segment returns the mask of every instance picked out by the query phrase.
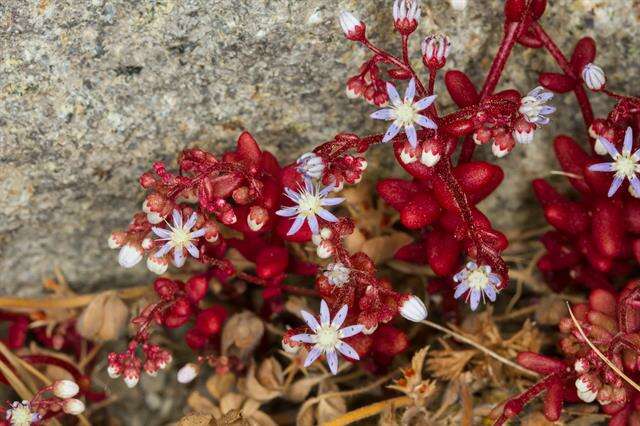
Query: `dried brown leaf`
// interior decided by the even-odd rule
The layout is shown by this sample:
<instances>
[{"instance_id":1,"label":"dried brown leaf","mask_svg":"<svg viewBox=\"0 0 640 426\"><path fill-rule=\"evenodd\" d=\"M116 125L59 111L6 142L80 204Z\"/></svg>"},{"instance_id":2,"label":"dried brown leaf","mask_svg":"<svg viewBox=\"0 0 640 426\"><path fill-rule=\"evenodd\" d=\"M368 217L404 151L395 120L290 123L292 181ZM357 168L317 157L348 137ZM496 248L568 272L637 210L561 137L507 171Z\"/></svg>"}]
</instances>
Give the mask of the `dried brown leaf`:
<instances>
[{"instance_id":1,"label":"dried brown leaf","mask_svg":"<svg viewBox=\"0 0 640 426\"><path fill-rule=\"evenodd\" d=\"M279 396L282 394L284 375L278 362L273 358L269 358L261 363L260 367L256 368L255 363L251 364L246 377L239 385L242 392L247 396L258 401L266 402Z\"/></svg>"},{"instance_id":2,"label":"dried brown leaf","mask_svg":"<svg viewBox=\"0 0 640 426\"><path fill-rule=\"evenodd\" d=\"M210 395L219 400L233 389L236 381L236 378L234 374L229 372L225 374L215 374L209 377L206 382L206 387Z\"/></svg>"},{"instance_id":3,"label":"dried brown leaf","mask_svg":"<svg viewBox=\"0 0 640 426\"><path fill-rule=\"evenodd\" d=\"M346 412L347 408L345 399L341 396L333 396L335 397L324 398L318 403L316 411L316 419L319 424L323 424L338 417ZM321 395L326 393L339 391L338 387L334 384L324 379L320 384L317 394Z\"/></svg>"},{"instance_id":4,"label":"dried brown leaf","mask_svg":"<svg viewBox=\"0 0 640 426\"><path fill-rule=\"evenodd\" d=\"M306 399L306 398L313 388L315 386L322 381L323 377L321 376L309 376L296 381L289 386L285 391L285 397L293 402L300 402Z\"/></svg>"},{"instance_id":5,"label":"dried brown leaf","mask_svg":"<svg viewBox=\"0 0 640 426\"><path fill-rule=\"evenodd\" d=\"M129 314L128 308L116 294L112 292L106 292L97 295L85 308L78 318L76 325L76 329L80 335L87 339L99 341L115 340L120 336L126 325Z\"/></svg>"},{"instance_id":6,"label":"dried brown leaf","mask_svg":"<svg viewBox=\"0 0 640 426\"><path fill-rule=\"evenodd\" d=\"M222 334L222 351L225 356L235 356L243 360L247 359L249 355L255 348L262 338L265 329L263 321L251 312L247 311L233 315L225 324Z\"/></svg>"},{"instance_id":7,"label":"dried brown leaf","mask_svg":"<svg viewBox=\"0 0 640 426\"><path fill-rule=\"evenodd\" d=\"M557 325L564 316L566 316L566 306L564 300L555 295L549 295L544 297L537 303L535 313L536 322L543 325Z\"/></svg>"},{"instance_id":8,"label":"dried brown leaf","mask_svg":"<svg viewBox=\"0 0 640 426\"><path fill-rule=\"evenodd\" d=\"M393 258L397 250L401 247L413 241L413 238L407 234L402 232L394 232L389 235L374 237L365 241L360 248L360 250L369 256L377 264L383 263Z\"/></svg>"},{"instance_id":9,"label":"dried brown leaf","mask_svg":"<svg viewBox=\"0 0 640 426\"><path fill-rule=\"evenodd\" d=\"M189 414L178 421L178 426L206 426L211 424L214 420L212 415L200 414Z\"/></svg>"},{"instance_id":10,"label":"dried brown leaf","mask_svg":"<svg viewBox=\"0 0 640 426\"><path fill-rule=\"evenodd\" d=\"M187 404L193 411L197 413L208 414L216 414L217 409L214 403L208 398L197 391L193 391L188 397L187 400Z\"/></svg>"}]
</instances>

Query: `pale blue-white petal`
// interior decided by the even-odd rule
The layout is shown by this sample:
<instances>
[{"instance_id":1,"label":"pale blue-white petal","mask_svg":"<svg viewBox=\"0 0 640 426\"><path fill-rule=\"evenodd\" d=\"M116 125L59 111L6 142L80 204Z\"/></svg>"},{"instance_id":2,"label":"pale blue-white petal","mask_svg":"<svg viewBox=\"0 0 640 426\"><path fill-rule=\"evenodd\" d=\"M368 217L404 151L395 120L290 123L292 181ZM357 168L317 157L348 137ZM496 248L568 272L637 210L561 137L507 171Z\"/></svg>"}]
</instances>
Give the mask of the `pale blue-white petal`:
<instances>
[{"instance_id":1,"label":"pale blue-white petal","mask_svg":"<svg viewBox=\"0 0 640 426\"><path fill-rule=\"evenodd\" d=\"M176 247L173 252L173 262L176 267L180 268L184 265L186 261L186 257L183 249L178 247Z\"/></svg>"},{"instance_id":2,"label":"pale blue-white petal","mask_svg":"<svg viewBox=\"0 0 640 426\"><path fill-rule=\"evenodd\" d=\"M556 110L556 108L552 106L543 106L540 110L540 114L545 115L551 114L555 112Z\"/></svg>"},{"instance_id":3,"label":"pale blue-white petal","mask_svg":"<svg viewBox=\"0 0 640 426\"><path fill-rule=\"evenodd\" d=\"M298 207L287 207L276 211L277 216L287 217L291 217L297 215L299 211Z\"/></svg>"},{"instance_id":4,"label":"pale blue-white petal","mask_svg":"<svg viewBox=\"0 0 640 426\"><path fill-rule=\"evenodd\" d=\"M470 306L473 311L475 311L478 307L481 295L479 289L475 288L470 291Z\"/></svg>"},{"instance_id":5,"label":"pale blue-white petal","mask_svg":"<svg viewBox=\"0 0 640 426\"><path fill-rule=\"evenodd\" d=\"M415 96L415 89L416 85L415 80L414 78L411 78L406 89L404 98L404 102L413 102L413 100Z\"/></svg>"},{"instance_id":6,"label":"pale blue-white petal","mask_svg":"<svg viewBox=\"0 0 640 426\"><path fill-rule=\"evenodd\" d=\"M303 225L304 223L305 217L301 215L300 215L298 216L297 216L290 228L287 234L288 236L293 235L298 232Z\"/></svg>"},{"instance_id":7,"label":"pale blue-white petal","mask_svg":"<svg viewBox=\"0 0 640 426\"><path fill-rule=\"evenodd\" d=\"M415 106L417 111L421 111L427 108L432 105L434 101L437 97L437 95L431 95L433 96L428 96L424 98L423 98L414 104Z\"/></svg>"},{"instance_id":8,"label":"pale blue-white petal","mask_svg":"<svg viewBox=\"0 0 640 426\"><path fill-rule=\"evenodd\" d=\"M408 125L406 126L405 127L405 132L407 136L407 138L412 148L416 149L418 144L417 136L415 127L412 125Z\"/></svg>"},{"instance_id":9,"label":"pale blue-white petal","mask_svg":"<svg viewBox=\"0 0 640 426\"><path fill-rule=\"evenodd\" d=\"M168 242L167 242L156 252L154 256L159 258L165 256L171 249L172 248L172 244Z\"/></svg>"},{"instance_id":10,"label":"pale blue-white petal","mask_svg":"<svg viewBox=\"0 0 640 426\"><path fill-rule=\"evenodd\" d=\"M539 92L537 92L534 97L544 102L546 102L550 100L554 97L554 94L551 92L545 91L541 93Z\"/></svg>"},{"instance_id":11,"label":"pale blue-white petal","mask_svg":"<svg viewBox=\"0 0 640 426\"><path fill-rule=\"evenodd\" d=\"M364 327L363 325L357 324L340 329L338 333L339 338L347 338L355 335L358 334L363 331Z\"/></svg>"},{"instance_id":12,"label":"pale blue-white petal","mask_svg":"<svg viewBox=\"0 0 640 426\"><path fill-rule=\"evenodd\" d=\"M499 275L495 274L491 273L493 274L489 274L488 277L490 282L495 285L499 285L501 282L502 281Z\"/></svg>"},{"instance_id":13,"label":"pale blue-white petal","mask_svg":"<svg viewBox=\"0 0 640 426\"><path fill-rule=\"evenodd\" d=\"M433 129L437 129L438 127L436 123L427 117L420 115L419 114L416 118L416 123L420 125L421 127L426 128Z\"/></svg>"},{"instance_id":14,"label":"pale blue-white petal","mask_svg":"<svg viewBox=\"0 0 640 426\"><path fill-rule=\"evenodd\" d=\"M322 351L320 347L316 346L314 346L309 352L306 359L305 358L304 367L308 367L309 366L321 355Z\"/></svg>"},{"instance_id":15,"label":"pale blue-white petal","mask_svg":"<svg viewBox=\"0 0 640 426\"><path fill-rule=\"evenodd\" d=\"M331 322L331 326L337 329L339 329L343 323L346 318L348 311L348 305L344 304L340 309L335 315L332 321Z\"/></svg>"},{"instance_id":16,"label":"pale blue-white petal","mask_svg":"<svg viewBox=\"0 0 640 426\"><path fill-rule=\"evenodd\" d=\"M188 233L195 224L197 220L197 213L193 212L185 224L184 223L183 230Z\"/></svg>"},{"instance_id":17,"label":"pale blue-white petal","mask_svg":"<svg viewBox=\"0 0 640 426\"><path fill-rule=\"evenodd\" d=\"M315 335L310 334L306 333L301 333L303 334L298 334L291 337L291 341L302 343L313 344L317 343L317 336Z\"/></svg>"},{"instance_id":18,"label":"pale blue-white petal","mask_svg":"<svg viewBox=\"0 0 640 426\"><path fill-rule=\"evenodd\" d=\"M390 125L385 134L383 138L382 143L384 143L388 142L394 138L399 132L401 128L401 127L396 124L396 122L395 122Z\"/></svg>"},{"instance_id":19,"label":"pale blue-white petal","mask_svg":"<svg viewBox=\"0 0 640 426\"><path fill-rule=\"evenodd\" d=\"M638 194L640 194L640 179L635 175L630 178L629 179L630 183L633 188L635 193Z\"/></svg>"},{"instance_id":20,"label":"pale blue-white petal","mask_svg":"<svg viewBox=\"0 0 640 426\"><path fill-rule=\"evenodd\" d=\"M614 176L612 183L608 192L608 197L612 197L617 191L623 182L624 178L618 176Z\"/></svg>"},{"instance_id":21,"label":"pale blue-white petal","mask_svg":"<svg viewBox=\"0 0 640 426\"><path fill-rule=\"evenodd\" d=\"M489 284L485 286L484 291L485 295L488 297L491 302L495 302L496 298L496 291L493 285L491 284Z\"/></svg>"},{"instance_id":22,"label":"pale blue-white petal","mask_svg":"<svg viewBox=\"0 0 640 426\"><path fill-rule=\"evenodd\" d=\"M297 203L300 198L300 196L298 193L287 187L285 187L284 190L286 196L293 201Z\"/></svg>"},{"instance_id":23,"label":"pale blue-white petal","mask_svg":"<svg viewBox=\"0 0 640 426\"><path fill-rule=\"evenodd\" d=\"M370 115L371 118L381 120L392 120L396 119L396 115L394 110L390 108L387 108L376 111Z\"/></svg>"},{"instance_id":24,"label":"pale blue-white petal","mask_svg":"<svg viewBox=\"0 0 640 426\"><path fill-rule=\"evenodd\" d=\"M386 88L388 96L390 101L393 105L397 105L401 103L400 97L399 94L396 89L395 86L388 82L386 84Z\"/></svg>"},{"instance_id":25,"label":"pale blue-white petal","mask_svg":"<svg viewBox=\"0 0 640 426\"><path fill-rule=\"evenodd\" d=\"M320 230L319 229L319 224L316 215L311 215L307 216L307 221L310 229L313 235L315 235L319 234Z\"/></svg>"},{"instance_id":26,"label":"pale blue-white petal","mask_svg":"<svg viewBox=\"0 0 640 426\"><path fill-rule=\"evenodd\" d=\"M456 298L456 299L462 296L469 288L469 287L468 283L464 282L462 282L457 286L454 294L454 298Z\"/></svg>"},{"instance_id":27,"label":"pale blue-white petal","mask_svg":"<svg viewBox=\"0 0 640 426\"><path fill-rule=\"evenodd\" d=\"M534 121L536 124L543 125L547 125L550 121L551 120L547 117L540 115L538 115Z\"/></svg>"},{"instance_id":28,"label":"pale blue-white petal","mask_svg":"<svg viewBox=\"0 0 640 426\"><path fill-rule=\"evenodd\" d=\"M320 325L314 316L308 312L301 309L300 313L303 318L310 329L315 332L320 328Z\"/></svg>"},{"instance_id":29,"label":"pale blue-white petal","mask_svg":"<svg viewBox=\"0 0 640 426\"><path fill-rule=\"evenodd\" d=\"M182 214L176 209L174 209L172 213L173 225L174 228L182 228Z\"/></svg>"},{"instance_id":30,"label":"pale blue-white petal","mask_svg":"<svg viewBox=\"0 0 640 426\"><path fill-rule=\"evenodd\" d=\"M600 137L599 136L598 140L605 148L609 154L612 158L615 158L619 153L615 146L608 140L606 138Z\"/></svg>"},{"instance_id":31,"label":"pale blue-white petal","mask_svg":"<svg viewBox=\"0 0 640 426\"><path fill-rule=\"evenodd\" d=\"M323 206L332 206L337 205L343 202L344 198L339 197L336 197L332 198L326 198L322 199L320 204Z\"/></svg>"},{"instance_id":32,"label":"pale blue-white petal","mask_svg":"<svg viewBox=\"0 0 640 426\"><path fill-rule=\"evenodd\" d=\"M344 342L341 341L337 343L336 348L342 354L347 357L356 360L360 360L359 356L357 352L353 347L348 344Z\"/></svg>"},{"instance_id":33,"label":"pale blue-white petal","mask_svg":"<svg viewBox=\"0 0 640 426\"><path fill-rule=\"evenodd\" d=\"M305 178L304 180L304 184L306 192L311 194L316 192L314 190L314 188L315 190L313 182L309 179Z\"/></svg>"},{"instance_id":34,"label":"pale blue-white petal","mask_svg":"<svg viewBox=\"0 0 640 426\"><path fill-rule=\"evenodd\" d=\"M201 229L194 231L189 234L190 238L193 239L198 238L202 236L206 233L206 229L202 228Z\"/></svg>"},{"instance_id":35,"label":"pale blue-white petal","mask_svg":"<svg viewBox=\"0 0 640 426\"><path fill-rule=\"evenodd\" d=\"M321 300L320 307L320 323L323 327L329 325L330 323L330 315L329 308L327 304L324 300Z\"/></svg>"},{"instance_id":36,"label":"pale blue-white petal","mask_svg":"<svg viewBox=\"0 0 640 426\"><path fill-rule=\"evenodd\" d=\"M334 349L330 349L332 350L327 351L326 357L330 370L334 376L335 375L336 375L338 371L338 359L336 351Z\"/></svg>"},{"instance_id":37,"label":"pale blue-white petal","mask_svg":"<svg viewBox=\"0 0 640 426\"><path fill-rule=\"evenodd\" d=\"M327 195L331 192L335 191L336 187L332 184L325 187L319 192L319 196L321 197L325 197Z\"/></svg>"},{"instance_id":38,"label":"pale blue-white petal","mask_svg":"<svg viewBox=\"0 0 640 426\"><path fill-rule=\"evenodd\" d=\"M624 138L623 147L623 153L628 154L631 152L633 145L633 131L631 127L627 127Z\"/></svg>"},{"instance_id":39,"label":"pale blue-white petal","mask_svg":"<svg viewBox=\"0 0 640 426\"><path fill-rule=\"evenodd\" d=\"M319 216L323 219L329 222L337 222L338 218L333 214L327 210L323 208L319 208L317 212L318 216Z\"/></svg>"},{"instance_id":40,"label":"pale blue-white petal","mask_svg":"<svg viewBox=\"0 0 640 426\"><path fill-rule=\"evenodd\" d=\"M468 263L467 261L466 268L469 270L474 270L478 268L478 266L475 262L471 261L469 261Z\"/></svg>"},{"instance_id":41,"label":"pale blue-white petal","mask_svg":"<svg viewBox=\"0 0 640 426\"><path fill-rule=\"evenodd\" d=\"M190 255L195 258L199 258L199 251L197 247L192 243L189 243L186 248Z\"/></svg>"},{"instance_id":42,"label":"pale blue-white petal","mask_svg":"<svg viewBox=\"0 0 640 426\"><path fill-rule=\"evenodd\" d=\"M614 171L614 164L616 164L612 162L608 162L606 163L599 163L591 165L588 169L592 171L601 172L609 172Z\"/></svg>"},{"instance_id":43,"label":"pale blue-white petal","mask_svg":"<svg viewBox=\"0 0 640 426\"><path fill-rule=\"evenodd\" d=\"M172 233L172 232L166 229L157 227L152 227L152 230L154 234L155 234L162 239L171 239Z\"/></svg>"}]
</instances>

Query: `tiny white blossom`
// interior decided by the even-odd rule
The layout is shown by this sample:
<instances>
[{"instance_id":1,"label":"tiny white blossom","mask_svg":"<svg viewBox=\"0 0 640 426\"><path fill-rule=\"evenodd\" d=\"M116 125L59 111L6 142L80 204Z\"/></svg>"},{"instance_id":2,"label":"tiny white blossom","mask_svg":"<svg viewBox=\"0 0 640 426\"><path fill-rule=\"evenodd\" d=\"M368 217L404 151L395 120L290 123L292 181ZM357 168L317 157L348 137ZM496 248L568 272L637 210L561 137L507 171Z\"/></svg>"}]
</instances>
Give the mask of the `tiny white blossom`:
<instances>
[{"instance_id":1,"label":"tiny white blossom","mask_svg":"<svg viewBox=\"0 0 640 426\"><path fill-rule=\"evenodd\" d=\"M297 169L305 178L312 179L321 179L325 166L324 161L321 157L316 154L312 152L308 152L299 157L297 161Z\"/></svg>"},{"instance_id":2,"label":"tiny white blossom","mask_svg":"<svg viewBox=\"0 0 640 426\"><path fill-rule=\"evenodd\" d=\"M63 411L68 414L74 415L78 415L85 411L85 404L81 401L72 397L71 399L66 399L63 403Z\"/></svg>"},{"instance_id":3,"label":"tiny white blossom","mask_svg":"<svg viewBox=\"0 0 640 426\"><path fill-rule=\"evenodd\" d=\"M485 295L493 303L496 299L496 286L500 284L501 280L499 276L491 272L491 268L487 265L478 266L475 262L468 262L465 267L452 278L458 284L454 294L454 298L460 298L463 294L467 293L466 299L470 304L471 309L475 311L479 304L481 297L484 301Z\"/></svg>"},{"instance_id":4,"label":"tiny white blossom","mask_svg":"<svg viewBox=\"0 0 640 426\"><path fill-rule=\"evenodd\" d=\"M585 83L590 90L597 91L601 90L604 86L606 82L606 77L604 71L598 66L592 63L589 63L583 68L582 73L582 78Z\"/></svg>"},{"instance_id":5,"label":"tiny white blossom","mask_svg":"<svg viewBox=\"0 0 640 426\"><path fill-rule=\"evenodd\" d=\"M350 269L344 265L340 262L328 264L323 274L327 279L330 284L337 287L341 287L343 285L348 282L350 275Z\"/></svg>"},{"instance_id":6,"label":"tiny white blossom","mask_svg":"<svg viewBox=\"0 0 640 426\"><path fill-rule=\"evenodd\" d=\"M421 299L416 296L412 295L406 299L403 303L400 308L400 314L406 319L415 322L419 322L424 320L427 316L427 309L424 303Z\"/></svg>"},{"instance_id":7,"label":"tiny white blossom","mask_svg":"<svg viewBox=\"0 0 640 426\"><path fill-rule=\"evenodd\" d=\"M342 29L345 35L348 39L355 40L359 38L360 33L364 31L364 24L358 19L354 15L347 11L342 11L339 17L339 21Z\"/></svg>"},{"instance_id":8,"label":"tiny white blossom","mask_svg":"<svg viewBox=\"0 0 640 426\"><path fill-rule=\"evenodd\" d=\"M6 414L6 420L8 420L10 425L15 426L28 426L41 420L41 416L36 412L32 412L29 400L28 402L25 400L21 402L17 401L12 402L10 406L11 408L7 409Z\"/></svg>"},{"instance_id":9,"label":"tiny white blossom","mask_svg":"<svg viewBox=\"0 0 640 426\"><path fill-rule=\"evenodd\" d=\"M633 131L631 127L627 127L624 138L622 153L620 153L612 143L603 137L599 137L598 140L604 147L612 158L613 162L600 163L589 166L589 170L599 172L614 172L612 183L608 192L608 196L611 197L615 194L623 182L625 178L629 180L630 184L635 192L640 194L640 181L637 176L640 172L640 149L636 150L632 155L631 151L633 147Z\"/></svg>"},{"instance_id":10,"label":"tiny white blossom","mask_svg":"<svg viewBox=\"0 0 640 426\"><path fill-rule=\"evenodd\" d=\"M387 82L386 87L391 106L387 108L381 109L371 114L372 118L381 120L394 121L387 130L382 141L384 143L388 142L394 138L400 131L403 127L409 142L413 148L417 147L418 143L415 125L431 129L437 129L437 124L426 116L419 114L422 111L428 108L436 99L436 95L426 97L414 103L415 91L415 80L412 78L409 82L408 86L405 92L404 99L401 99L394 85Z\"/></svg>"},{"instance_id":11,"label":"tiny white blossom","mask_svg":"<svg viewBox=\"0 0 640 426\"><path fill-rule=\"evenodd\" d=\"M152 272L158 275L162 275L167 271L168 267L168 260L164 257L159 258L154 255L150 255L147 259L146 264L147 268Z\"/></svg>"},{"instance_id":12,"label":"tiny white blossom","mask_svg":"<svg viewBox=\"0 0 640 426\"><path fill-rule=\"evenodd\" d=\"M337 222L338 218L323 207L339 205L345 199L340 197L328 198L327 195L335 189L333 186L328 186L322 189L317 185L312 183L309 179L305 179L304 188L300 187L296 193L289 188L285 188L285 195L297 205L282 208L275 213L283 217L296 217L287 235L292 235L299 231L306 220L313 234L317 234L320 232L318 218L319 217L329 222Z\"/></svg>"},{"instance_id":13,"label":"tiny white blossom","mask_svg":"<svg viewBox=\"0 0 640 426\"><path fill-rule=\"evenodd\" d=\"M197 220L197 213L193 213L185 224L182 215L178 210L173 210L172 216L173 224L171 225L167 223L169 229L154 227L151 230L160 238L156 241L165 241L165 244L155 253L155 257L160 258L164 256L173 249L173 262L176 267L182 267L186 261L185 250L194 258L199 258L199 253L198 248L192 242L202 236L207 232L204 228L191 232L191 231Z\"/></svg>"},{"instance_id":14,"label":"tiny white blossom","mask_svg":"<svg viewBox=\"0 0 640 426\"><path fill-rule=\"evenodd\" d=\"M300 343L305 343L313 345L304 363L305 368L309 366L322 354L326 355L327 362L332 373L337 375L338 367L338 352L352 359L359 360L359 356L356 350L348 344L341 340L355 335L363 331L364 325L354 325L343 328L340 328L346 319L348 311L348 306L344 304L331 321L328 304L322 299L320 310L320 322L317 321L315 317L302 309L301 314L305 321L314 334L309 334L305 333L292 336L290 340Z\"/></svg>"},{"instance_id":15,"label":"tiny white blossom","mask_svg":"<svg viewBox=\"0 0 640 426\"><path fill-rule=\"evenodd\" d=\"M121 266L125 268L130 268L134 266L142 260L143 252L141 247L128 243L121 247L118 256L118 261Z\"/></svg>"},{"instance_id":16,"label":"tiny white blossom","mask_svg":"<svg viewBox=\"0 0 640 426\"><path fill-rule=\"evenodd\" d=\"M443 65L447 58L450 50L450 42L447 36L440 34L435 34L426 37L422 42L421 45L422 54L428 62L434 61L439 64Z\"/></svg>"},{"instance_id":17,"label":"tiny white blossom","mask_svg":"<svg viewBox=\"0 0 640 426\"><path fill-rule=\"evenodd\" d=\"M57 380L53 385L53 391L54 395L60 398L65 399L71 398L75 396L79 391L79 387L77 383L73 381L69 380Z\"/></svg>"},{"instance_id":18,"label":"tiny white blossom","mask_svg":"<svg viewBox=\"0 0 640 426\"><path fill-rule=\"evenodd\" d=\"M393 6L392 13L394 21L397 25L401 25L402 20L413 21L415 25L420 18L421 12L418 0L395 0Z\"/></svg>"},{"instance_id":19,"label":"tiny white blossom","mask_svg":"<svg viewBox=\"0 0 640 426\"><path fill-rule=\"evenodd\" d=\"M177 379L179 383L185 384L189 383L195 379L198 375L200 369L198 365L193 363L189 363L180 368L177 374Z\"/></svg>"},{"instance_id":20,"label":"tiny white blossom","mask_svg":"<svg viewBox=\"0 0 640 426\"><path fill-rule=\"evenodd\" d=\"M548 124L550 120L546 115L555 112L556 108L545 104L554 97L553 93L546 90L542 87L538 86L528 93L528 95L522 98L519 111L529 123L540 125L544 125Z\"/></svg>"}]
</instances>

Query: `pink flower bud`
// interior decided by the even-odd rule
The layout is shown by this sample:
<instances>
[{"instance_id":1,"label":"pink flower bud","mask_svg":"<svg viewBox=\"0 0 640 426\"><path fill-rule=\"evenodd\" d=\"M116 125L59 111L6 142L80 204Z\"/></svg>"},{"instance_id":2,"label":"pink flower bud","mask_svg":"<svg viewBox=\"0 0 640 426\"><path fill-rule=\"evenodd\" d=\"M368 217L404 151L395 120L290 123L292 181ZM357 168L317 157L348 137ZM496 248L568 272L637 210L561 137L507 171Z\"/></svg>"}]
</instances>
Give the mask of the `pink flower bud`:
<instances>
[{"instance_id":1,"label":"pink flower bud","mask_svg":"<svg viewBox=\"0 0 640 426\"><path fill-rule=\"evenodd\" d=\"M354 41L365 41L365 24L359 20L353 15L349 12L345 11L342 11L339 18L340 24L345 35L347 39Z\"/></svg>"},{"instance_id":2,"label":"pink flower bud","mask_svg":"<svg viewBox=\"0 0 640 426\"><path fill-rule=\"evenodd\" d=\"M435 35L431 35L425 38L422 42L421 48L422 48L423 61L426 66L431 69L438 69L444 66L450 50L450 40L444 35L439 34Z\"/></svg>"}]
</instances>

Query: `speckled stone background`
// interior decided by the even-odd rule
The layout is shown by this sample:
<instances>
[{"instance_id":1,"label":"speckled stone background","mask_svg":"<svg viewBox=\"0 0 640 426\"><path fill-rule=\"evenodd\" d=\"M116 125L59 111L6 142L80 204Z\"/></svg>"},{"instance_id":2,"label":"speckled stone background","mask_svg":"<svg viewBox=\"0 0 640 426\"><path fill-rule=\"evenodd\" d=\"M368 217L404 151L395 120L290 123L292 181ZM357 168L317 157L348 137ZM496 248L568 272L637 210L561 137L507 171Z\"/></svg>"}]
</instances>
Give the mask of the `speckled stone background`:
<instances>
[{"instance_id":1,"label":"speckled stone background","mask_svg":"<svg viewBox=\"0 0 640 426\"><path fill-rule=\"evenodd\" d=\"M41 278L58 266L78 290L150 281L151 277L142 264L128 272L116 264L116 253L105 248L109 231L124 226L144 197L135 179L156 160L172 161L182 148L196 144L216 152L230 146L243 128L252 132L262 145L286 161L343 130L365 134L383 130L382 125L366 118L372 107L344 96L344 82L366 57L363 49L343 39L336 17L339 9L351 10L366 21L372 39L393 51L399 44L391 30L391 1L252 0L137 0L4 0L0 5L0 292L25 295L38 293ZM600 48L597 63L605 68L612 88L634 91L640 58L638 54L640 5L637 0L554 0L542 22L567 54L581 35L595 36ZM465 11L454 11L446 0L423 0L423 19L417 33L446 32L454 45L448 67L465 70L480 85L501 36L501 0L470 0ZM499 164L504 165L509 183L483 207L504 230L519 226L538 213L532 205L528 181L556 168L549 147L552 136L563 131L584 138L574 99L569 94L554 101L560 111L533 145L519 148ZM525 92L535 86L536 71L556 69L545 53L517 48L502 82ZM371 155L371 173L400 174L375 159L388 154L388 148L378 147ZM441 108L451 108L451 102L439 83ZM596 111L606 112L604 99L596 99ZM414 41L415 60L419 63L419 36Z\"/></svg>"}]
</instances>

